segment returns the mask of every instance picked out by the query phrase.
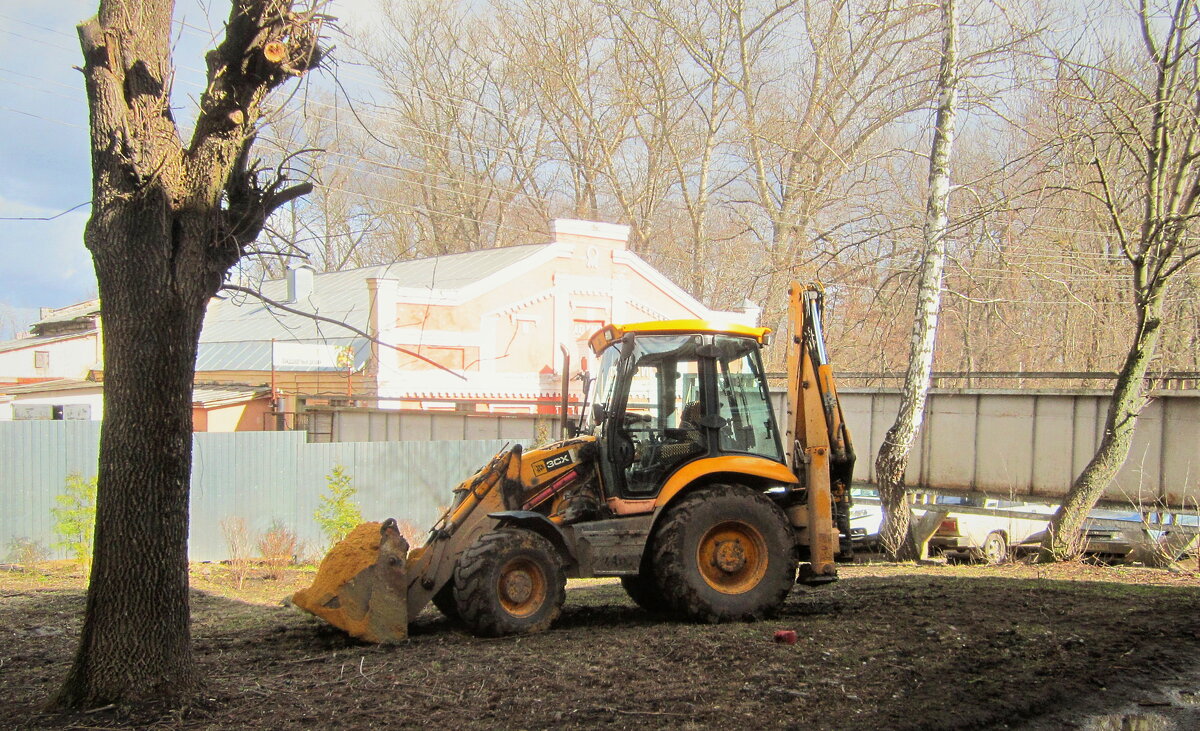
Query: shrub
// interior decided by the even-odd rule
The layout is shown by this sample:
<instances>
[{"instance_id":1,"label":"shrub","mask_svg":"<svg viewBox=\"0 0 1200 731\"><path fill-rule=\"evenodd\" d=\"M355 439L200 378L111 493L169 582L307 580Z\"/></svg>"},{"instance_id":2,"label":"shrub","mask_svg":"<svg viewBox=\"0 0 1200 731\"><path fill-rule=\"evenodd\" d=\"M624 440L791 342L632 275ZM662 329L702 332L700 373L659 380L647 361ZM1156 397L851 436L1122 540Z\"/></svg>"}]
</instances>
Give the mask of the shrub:
<instances>
[{"instance_id":1,"label":"shrub","mask_svg":"<svg viewBox=\"0 0 1200 731\"><path fill-rule=\"evenodd\" d=\"M39 542L25 537L19 537L12 540L8 546L8 561L19 566L26 571L32 570L37 565L48 558L48 552L45 546Z\"/></svg>"},{"instance_id":2,"label":"shrub","mask_svg":"<svg viewBox=\"0 0 1200 731\"><path fill-rule=\"evenodd\" d=\"M258 540L257 544L266 572L266 578L273 579L282 578L284 569L293 563L302 546L295 533L285 526L282 522L275 520L271 524L266 533Z\"/></svg>"},{"instance_id":3,"label":"shrub","mask_svg":"<svg viewBox=\"0 0 1200 731\"><path fill-rule=\"evenodd\" d=\"M250 571L253 545L244 518L233 516L228 516L220 522L220 527L229 555L229 563L231 575L238 589L242 588L245 580Z\"/></svg>"},{"instance_id":4,"label":"shrub","mask_svg":"<svg viewBox=\"0 0 1200 731\"><path fill-rule=\"evenodd\" d=\"M335 465L330 475L326 476L328 493L321 496L321 504L315 512L314 517L327 541L334 543L343 539L352 529L363 521L361 511L354 498L357 491L353 486L351 476L346 474L342 465Z\"/></svg>"},{"instance_id":5,"label":"shrub","mask_svg":"<svg viewBox=\"0 0 1200 731\"><path fill-rule=\"evenodd\" d=\"M66 550L70 557L82 563L87 569L91 561L96 511L97 477L84 480L77 472L67 476L65 493L55 496L57 505L51 509L55 519L54 530L59 539L52 547Z\"/></svg>"}]
</instances>

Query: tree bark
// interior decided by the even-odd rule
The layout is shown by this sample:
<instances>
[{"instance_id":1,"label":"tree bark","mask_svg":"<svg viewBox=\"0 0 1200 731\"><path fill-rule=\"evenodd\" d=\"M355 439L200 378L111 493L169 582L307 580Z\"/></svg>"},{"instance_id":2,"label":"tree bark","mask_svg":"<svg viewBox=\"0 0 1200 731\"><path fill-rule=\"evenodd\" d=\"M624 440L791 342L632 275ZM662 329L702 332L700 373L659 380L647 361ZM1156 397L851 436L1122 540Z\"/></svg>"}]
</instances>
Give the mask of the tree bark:
<instances>
[{"instance_id":1,"label":"tree bark","mask_svg":"<svg viewBox=\"0 0 1200 731\"><path fill-rule=\"evenodd\" d=\"M884 438L876 462L876 479L884 514L879 539L892 560L915 560L921 558L921 549L911 535L911 514L905 488L905 474L912 445L921 425L931 377L945 260L951 161L956 117L958 78L957 0L944 0L942 6L944 25L944 44L938 83L938 104L930 156L927 208L923 229L923 254L908 366L896 419Z\"/></svg>"},{"instance_id":2,"label":"tree bark","mask_svg":"<svg viewBox=\"0 0 1200 731\"><path fill-rule=\"evenodd\" d=\"M182 293L173 284L163 242L171 240L172 220L160 195L123 210L114 205L95 211L87 228L88 241L122 239L122 251L98 246L94 255L103 309L105 379L104 392L105 417L101 435L94 561L87 597L86 619L78 653L55 702L64 706L87 707L116 702L181 699L196 691L201 679L190 647L187 542L192 437L191 384L205 300Z\"/></svg>"}]
</instances>

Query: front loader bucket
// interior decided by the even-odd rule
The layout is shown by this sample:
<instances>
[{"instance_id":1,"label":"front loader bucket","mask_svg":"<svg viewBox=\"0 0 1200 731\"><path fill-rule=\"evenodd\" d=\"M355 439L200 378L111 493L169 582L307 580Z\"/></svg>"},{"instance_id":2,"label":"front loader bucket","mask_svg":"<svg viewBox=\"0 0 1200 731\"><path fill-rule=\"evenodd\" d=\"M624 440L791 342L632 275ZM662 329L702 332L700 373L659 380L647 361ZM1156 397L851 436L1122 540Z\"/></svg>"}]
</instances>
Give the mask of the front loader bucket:
<instances>
[{"instance_id":1,"label":"front loader bucket","mask_svg":"<svg viewBox=\"0 0 1200 731\"><path fill-rule=\"evenodd\" d=\"M407 608L404 572L408 549L407 541L401 536L394 518L381 523L371 522L358 525L341 541L334 546L321 562L313 586L296 592L291 599L295 605L357 638L373 643L397 643L407 637Z\"/></svg>"}]
</instances>

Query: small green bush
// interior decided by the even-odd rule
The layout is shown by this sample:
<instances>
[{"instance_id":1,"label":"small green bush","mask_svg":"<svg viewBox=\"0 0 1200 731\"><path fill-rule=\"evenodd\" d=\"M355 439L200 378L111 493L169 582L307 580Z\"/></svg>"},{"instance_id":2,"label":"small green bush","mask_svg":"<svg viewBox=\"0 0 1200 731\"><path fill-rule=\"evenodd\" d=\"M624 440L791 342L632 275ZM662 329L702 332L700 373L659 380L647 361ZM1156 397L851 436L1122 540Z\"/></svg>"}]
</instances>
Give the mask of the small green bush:
<instances>
[{"instance_id":1,"label":"small green bush","mask_svg":"<svg viewBox=\"0 0 1200 731\"><path fill-rule=\"evenodd\" d=\"M97 477L85 479L77 473L73 473L66 478L65 493L55 496L56 506L51 509L55 519L54 530L59 539L52 547L66 550L70 557L86 565L91 561L96 511Z\"/></svg>"},{"instance_id":2,"label":"small green bush","mask_svg":"<svg viewBox=\"0 0 1200 731\"><path fill-rule=\"evenodd\" d=\"M353 486L351 476L346 474L342 465L336 465L327 477L328 493L321 496L321 504L314 514L324 536L331 544L342 540L353 528L363 521L361 511L354 497L357 491Z\"/></svg>"}]
</instances>

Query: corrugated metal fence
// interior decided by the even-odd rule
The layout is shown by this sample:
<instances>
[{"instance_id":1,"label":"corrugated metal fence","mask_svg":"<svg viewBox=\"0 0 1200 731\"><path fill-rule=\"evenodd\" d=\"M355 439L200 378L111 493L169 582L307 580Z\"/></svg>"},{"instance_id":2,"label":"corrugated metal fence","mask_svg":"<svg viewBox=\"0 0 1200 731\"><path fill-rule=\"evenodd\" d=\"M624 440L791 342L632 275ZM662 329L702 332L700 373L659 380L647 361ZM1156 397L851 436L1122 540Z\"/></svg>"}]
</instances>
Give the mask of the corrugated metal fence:
<instances>
[{"instance_id":1,"label":"corrugated metal fence","mask_svg":"<svg viewBox=\"0 0 1200 731\"><path fill-rule=\"evenodd\" d=\"M542 443L558 438L560 431L560 419L552 415L503 414L335 407L307 407L304 413L311 442L365 442L419 440L460 440L507 439Z\"/></svg>"},{"instance_id":2,"label":"corrugated metal fence","mask_svg":"<svg viewBox=\"0 0 1200 731\"><path fill-rule=\"evenodd\" d=\"M409 520L422 530L431 524L451 498L451 489L510 441L501 440L309 444L303 432L195 434L192 485L190 552L191 560L220 560L228 556L219 523L227 517L242 517L252 534L261 534L276 520L297 533L310 549L317 550L323 540L312 516L327 488L326 476L339 464L352 478L366 519L396 518ZM29 538L49 547L55 540L51 508L71 472L88 478L96 474L99 422L32 421L28 422L0 422L0 560L15 539Z\"/></svg>"}]
</instances>

